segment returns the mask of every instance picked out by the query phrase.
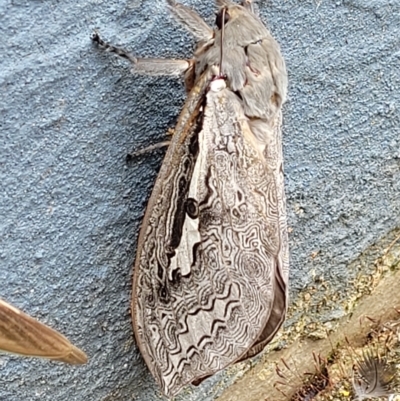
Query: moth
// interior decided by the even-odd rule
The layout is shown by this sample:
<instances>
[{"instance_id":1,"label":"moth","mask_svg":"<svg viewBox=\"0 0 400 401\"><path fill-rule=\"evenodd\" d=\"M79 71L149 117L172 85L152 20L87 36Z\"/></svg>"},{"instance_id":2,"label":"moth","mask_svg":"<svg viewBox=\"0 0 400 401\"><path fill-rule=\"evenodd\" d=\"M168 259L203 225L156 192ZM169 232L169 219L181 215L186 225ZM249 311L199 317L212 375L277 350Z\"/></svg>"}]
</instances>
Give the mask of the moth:
<instances>
[{"instance_id":1,"label":"moth","mask_svg":"<svg viewBox=\"0 0 400 401\"><path fill-rule=\"evenodd\" d=\"M217 0L216 28L212 29L190 7L168 0L168 6L174 17L195 36L197 44L192 60L139 59L125 50L105 43L95 31L91 38L105 49L129 60L135 73L157 75L184 75L188 96L178 120L146 210L139 236L133 279L132 320L137 344L149 369L164 393L170 397L176 394L187 384L196 384L233 363L257 355L274 336L284 320L288 301L288 244L282 155L281 110L287 94L287 73L279 46L254 10L254 4L249 0L236 4L226 0Z\"/></svg>"},{"instance_id":2,"label":"moth","mask_svg":"<svg viewBox=\"0 0 400 401\"><path fill-rule=\"evenodd\" d=\"M70 341L58 332L43 324L11 305L0 299L0 351L23 355L50 359L72 364L83 364L87 362L87 357L85 353L69 342Z\"/></svg>"}]
</instances>

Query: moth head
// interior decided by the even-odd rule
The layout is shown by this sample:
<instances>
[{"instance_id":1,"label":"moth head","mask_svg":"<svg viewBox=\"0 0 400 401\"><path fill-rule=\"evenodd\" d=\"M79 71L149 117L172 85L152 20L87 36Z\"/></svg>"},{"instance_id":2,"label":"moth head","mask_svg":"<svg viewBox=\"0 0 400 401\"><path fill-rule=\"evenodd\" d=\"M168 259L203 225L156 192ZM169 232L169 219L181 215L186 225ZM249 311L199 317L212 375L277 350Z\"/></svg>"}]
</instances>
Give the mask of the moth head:
<instances>
[{"instance_id":1,"label":"moth head","mask_svg":"<svg viewBox=\"0 0 400 401\"><path fill-rule=\"evenodd\" d=\"M224 38L223 40L225 44L231 43L233 48L236 45L243 46L271 35L270 34L256 13L252 11L252 2L246 5L243 1L243 5L239 4L230 3L219 8L218 12L216 14L216 28L214 31L214 37L217 42L221 33Z\"/></svg>"},{"instance_id":2,"label":"moth head","mask_svg":"<svg viewBox=\"0 0 400 401\"><path fill-rule=\"evenodd\" d=\"M251 14L248 9L241 5L229 3L227 3L220 8L216 14L216 26L220 31L229 21L233 21L240 17L244 14Z\"/></svg>"},{"instance_id":3,"label":"moth head","mask_svg":"<svg viewBox=\"0 0 400 401\"><path fill-rule=\"evenodd\" d=\"M220 29L221 30L222 29L224 25L226 25L230 18L229 10L228 7L224 7L220 9L216 15L216 24L219 30Z\"/></svg>"}]
</instances>

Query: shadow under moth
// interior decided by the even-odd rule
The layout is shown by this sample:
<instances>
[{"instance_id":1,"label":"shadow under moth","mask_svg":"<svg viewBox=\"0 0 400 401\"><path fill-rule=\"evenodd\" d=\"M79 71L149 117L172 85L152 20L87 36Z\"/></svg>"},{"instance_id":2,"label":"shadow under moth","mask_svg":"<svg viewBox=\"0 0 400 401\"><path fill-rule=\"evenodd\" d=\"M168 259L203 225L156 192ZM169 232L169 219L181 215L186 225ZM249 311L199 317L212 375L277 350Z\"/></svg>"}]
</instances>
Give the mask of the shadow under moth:
<instances>
[{"instance_id":1,"label":"shadow under moth","mask_svg":"<svg viewBox=\"0 0 400 401\"><path fill-rule=\"evenodd\" d=\"M2 351L27 356L37 357L55 360L71 364L83 364L87 362L87 357L85 353L69 342L70 341L58 332L43 324L11 305L0 299L0 352Z\"/></svg>"},{"instance_id":2,"label":"shadow under moth","mask_svg":"<svg viewBox=\"0 0 400 401\"><path fill-rule=\"evenodd\" d=\"M129 60L135 73L157 75L184 75L188 95L163 162L146 210L139 236L133 282L132 319L137 344L148 367L164 393L170 397L176 394L187 384L196 384L232 364L258 354L273 337L285 319L288 294L288 245L282 152L281 109L286 97L287 79L285 64L277 43L258 17L250 0L235 4L225 0L216 0L218 10L215 29L210 28L193 10L172 0L168 0L168 6L174 17L194 35L197 43L193 58L188 60L139 59L125 50L106 43L95 32L91 38L105 49Z\"/></svg>"}]
</instances>

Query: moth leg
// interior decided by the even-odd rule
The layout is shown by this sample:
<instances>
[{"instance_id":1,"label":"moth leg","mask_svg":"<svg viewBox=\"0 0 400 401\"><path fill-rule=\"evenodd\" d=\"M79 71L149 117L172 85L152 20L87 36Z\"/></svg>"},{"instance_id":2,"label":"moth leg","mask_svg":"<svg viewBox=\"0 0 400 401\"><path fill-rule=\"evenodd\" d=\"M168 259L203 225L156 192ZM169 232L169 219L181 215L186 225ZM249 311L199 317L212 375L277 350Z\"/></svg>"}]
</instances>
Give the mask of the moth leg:
<instances>
[{"instance_id":1,"label":"moth leg","mask_svg":"<svg viewBox=\"0 0 400 401\"><path fill-rule=\"evenodd\" d=\"M171 141L164 141L153 145L148 146L142 149L128 154L127 157L127 161L129 161L137 157L153 151L164 147L168 147L170 145Z\"/></svg>"},{"instance_id":2,"label":"moth leg","mask_svg":"<svg viewBox=\"0 0 400 401\"><path fill-rule=\"evenodd\" d=\"M133 66L133 70L137 73L152 75L162 75L177 76L181 75L187 71L192 67L193 63L191 60L158 59L148 58L137 58L130 52L122 48L116 47L102 40L97 32L94 32L91 36L92 41L96 42L106 51L117 54L117 55L130 61Z\"/></svg>"},{"instance_id":3,"label":"moth leg","mask_svg":"<svg viewBox=\"0 0 400 401\"><path fill-rule=\"evenodd\" d=\"M128 162L137 157L154 151L169 146L171 142L172 141L168 140L151 145L137 151L132 152L127 155L126 159ZM167 135L171 137L174 135L174 130L173 128L169 128L166 134Z\"/></svg>"},{"instance_id":4,"label":"moth leg","mask_svg":"<svg viewBox=\"0 0 400 401\"><path fill-rule=\"evenodd\" d=\"M201 41L206 42L210 40L214 37L214 33L212 28L208 26L206 22L192 9L179 3L177 3L173 0L167 0L169 8L175 19L181 23L189 32L193 34L197 41Z\"/></svg>"}]
</instances>

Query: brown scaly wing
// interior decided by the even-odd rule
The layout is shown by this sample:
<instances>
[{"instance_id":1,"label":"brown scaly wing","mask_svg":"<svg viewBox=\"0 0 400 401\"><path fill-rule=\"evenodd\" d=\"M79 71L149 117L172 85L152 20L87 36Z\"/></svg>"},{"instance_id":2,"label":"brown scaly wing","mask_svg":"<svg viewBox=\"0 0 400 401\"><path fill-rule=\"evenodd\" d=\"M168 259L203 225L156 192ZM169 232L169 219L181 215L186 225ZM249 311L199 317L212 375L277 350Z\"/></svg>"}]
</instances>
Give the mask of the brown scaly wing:
<instances>
[{"instance_id":1,"label":"brown scaly wing","mask_svg":"<svg viewBox=\"0 0 400 401\"><path fill-rule=\"evenodd\" d=\"M87 357L85 353L73 345L61 334L47 326L39 322L23 312L0 299L0 351L4 351L21 355L51 359L71 364L83 364L87 362Z\"/></svg>"}]
</instances>

